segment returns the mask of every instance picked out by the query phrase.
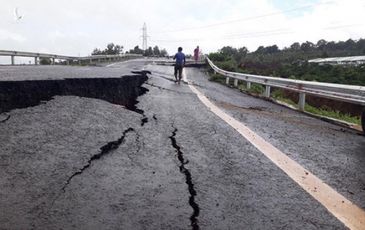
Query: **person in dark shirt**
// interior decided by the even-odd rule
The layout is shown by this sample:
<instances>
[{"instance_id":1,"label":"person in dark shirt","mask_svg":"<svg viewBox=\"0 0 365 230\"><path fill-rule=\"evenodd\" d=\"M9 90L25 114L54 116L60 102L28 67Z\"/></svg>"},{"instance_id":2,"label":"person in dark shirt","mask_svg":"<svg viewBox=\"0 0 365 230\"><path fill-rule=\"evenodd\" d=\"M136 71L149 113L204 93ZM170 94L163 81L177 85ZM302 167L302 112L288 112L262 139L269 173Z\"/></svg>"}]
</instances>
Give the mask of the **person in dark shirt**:
<instances>
[{"instance_id":1,"label":"person in dark shirt","mask_svg":"<svg viewBox=\"0 0 365 230\"><path fill-rule=\"evenodd\" d=\"M180 80L181 82L183 68L185 64L185 54L181 51L183 50L181 46L180 48L179 46L178 51L175 55L173 59L176 60L174 70L174 74L176 81L174 82L178 82L180 85ZM177 74L179 74L179 78L177 78Z\"/></svg>"}]
</instances>

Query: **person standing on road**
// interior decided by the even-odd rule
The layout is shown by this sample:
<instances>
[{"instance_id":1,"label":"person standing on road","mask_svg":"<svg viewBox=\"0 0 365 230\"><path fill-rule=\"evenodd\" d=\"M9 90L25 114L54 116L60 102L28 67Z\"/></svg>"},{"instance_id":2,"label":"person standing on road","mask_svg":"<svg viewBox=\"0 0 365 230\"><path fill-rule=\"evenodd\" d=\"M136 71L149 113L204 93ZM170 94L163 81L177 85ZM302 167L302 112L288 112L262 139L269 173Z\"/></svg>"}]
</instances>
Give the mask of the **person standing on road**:
<instances>
[{"instance_id":1,"label":"person standing on road","mask_svg":"<svg viewBox=\"0 0 365 230\"><path fill-rule=\"evenodd\" d=\"M175 55L173 59L176 60L174 70L174 75L176 80L175 83L178 82L180 85L180 83L182 76L183 67L184 67L186 61L185 58L185 54L181 51L183 50L181 46L180 48L179 46L178 51ZM179 78L177 78L177 74L179 74Z\"/></svg>"},{"instance_id":2,"label":"person standing on road","mask_svg":"<svg viewBox=\"0 0 365 230\"><path fill-rule=\"evenodd\" d=\"M197 46L194 50L194 59L196 63L197 63L197 62L199 58L199 46Z\"/></svg>"}]
</instances>

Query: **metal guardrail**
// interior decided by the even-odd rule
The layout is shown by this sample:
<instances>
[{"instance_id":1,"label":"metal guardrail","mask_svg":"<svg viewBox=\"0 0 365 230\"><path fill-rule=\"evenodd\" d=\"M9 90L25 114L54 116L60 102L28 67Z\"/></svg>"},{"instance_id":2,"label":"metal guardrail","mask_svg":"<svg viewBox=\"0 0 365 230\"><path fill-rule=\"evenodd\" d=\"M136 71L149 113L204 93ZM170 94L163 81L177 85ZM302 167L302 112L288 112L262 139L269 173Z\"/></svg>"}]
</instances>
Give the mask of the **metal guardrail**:
<instances>
[{"instance_id":1,"label":"metal guardrail","mask_svg":"<svg viewBox=\"0 0 365 230\"><path fill-rule=\"evenodd\" d=\"M305 97L306 94L313 95L330 99L352 103L361 105L365 106L365 86L360 86L339 84L316 82L306 81L264 76L232 72L226 71L219 68L208 58L206 58L209 64L215 72L226 76L226 82L228 85L230 77L234 79L234 85L237 86L239 80L246 81L249 89L252 83L256 83L261 84L266 86L265 95L266 97L270 97L270 87L275 87L284 89L296 92L298 92L300 96L299 103L299 109L304 111Z\"/></svg>"},{"instance_id":2,"label":"metal guardrail","mask_svg":"<svg viewBox=\"0 0 365 230\"><path fill-rule=\"evenodd\" d=\"M268 98L270 97L271 87L281 88L299 93L299 97L298 106L300 111L305 111L305 98L306 94L317 96L334 100L347 102L360 105L365 106L365 87L363 86L350 85L316 82L298 80L286 79L282 78L248 74L225 71L219 68L207 57L206 58L208 63L214 71L226 77L226 83L228 86L230 78L234 79L234 86L238 87L238 81L245 81L249 90L251 87L251 83L257 83L265 86L265 91L264 96ZM365 107L364 107L361 118L362 128L365 135Z\"/></svg>"},{"instance_id":3,"label":"metal guardrail","mask_svg":"<svg viewBox=\"0 0 365 230\"><path fill-rule=\"evenodd\" d=\"M82 57L70 56L52 54L42 53L26 52L20 51L16 51L0 50L0 56L10 56L11 58L11 64L13 65L15 64L14 57L31 57L35 58L35 64L38 64L38 59L41 58L51 58L53 65L55 61L55 59L66 60L67 64L70 61L80 61L87 60L91 62L94 60L99 60L97 61L106 60L120 60L121 58L130 57L142 57L142 55L138 54L131 54L109 55L95 55Z\"/></svg>"},{"instance_id":4,"label":"metal guardrail","mask_svg":"<svg viewBox=\"0 0 365 230\"><path fill-rule=\"evenodd\" d=\"M365 64L365 56L349 56L347 57L336 57L324 58L320 58L308 60L309 63L328 64L337 65L358 65Z\"/></svg>"},{"instance_id":5,"label":"metal guardrail","mask_svg":"<svg viewBox=\"0 0 365 230\"><path fill-rule=\"evenodd\" d=\"M165 59L163 60L155 60L154 63L158 65L175 65L175 60L169 59ZM196 61L192 59L187 59L185 63L185 65L195 65L193 64L200 65L204 65L206 64L205 60L201 61Z\"/></svg>"}]
</instances>

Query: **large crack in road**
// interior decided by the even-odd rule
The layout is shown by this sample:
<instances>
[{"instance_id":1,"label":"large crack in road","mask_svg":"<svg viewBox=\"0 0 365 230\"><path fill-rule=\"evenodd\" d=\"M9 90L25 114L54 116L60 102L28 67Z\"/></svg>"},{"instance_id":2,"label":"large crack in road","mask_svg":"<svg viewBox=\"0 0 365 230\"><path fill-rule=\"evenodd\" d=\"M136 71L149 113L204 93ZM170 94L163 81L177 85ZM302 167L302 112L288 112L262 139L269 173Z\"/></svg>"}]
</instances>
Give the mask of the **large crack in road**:
<instances>
[{"instance_id":1,"label":"large crack in road","mask_svg":"<svg viewBox=\"0 0 365 230\"><path fill-rule=\"evenodd\" d=\"M0 113L7 112L17 108L25 108L38 105L43 102L51 100L55 96L76 96L99 99L107 101L111 103L121 105L130 110L143 115L143 112L134 106L138 103L137 97L147 92L149 90L141 86L148 80L147 75L150 71L141 71L139 72L134 72L135 75L128 75L115 78L67 78L60 80L38 80L16 81L0 81Z\"/></svg>"},{"instance_id":2,"label":"large crack in road","mask_svg":"<svg viewBox=\"0 0 365 230\"><path fill-rule=\"evenodd\" d=\"M113 150L117 149L120 145L124 143L124 140L126 136L129 132L134 132L136 131L132 128L129 128L125 130L120 138L114 141L109 142L105 145L100 148L100 152L91 156L85 165L80 169L76 172L71 175L67 180L65 184L62 188L62 191L65 192L67 187L70 183L72 179L76 176L81 175L85 170L91 166L92 162L100 159L104 156L108 154Z\"/></svg>"},{"instance_id":3,"label":"large crack in road","mask_svg":"<svg viewBox=\"0 0 365 230\"><path fill-rule=\"evenodd\" d=\"M98 160L105 155L118 148L123 143L125 138L127 134L131 132L135 132L137 136L136 141L139 147L137 152L140 151L141 146L140 145L140 136L134 128L130 127L123 131L122 136L118 139L114 141L109 142L105 145L100 148L100 152L91 156L90 158L84 166L76 172L71 175L66 181L65 185L61 189L64 193L67 187L75 176L81 175L86 169L90 167L93 161ZM130 94L129 100L123 104L125 104L125 108L129 110L137 113L142 115L141 122L141 126L148 122L148 118L145 114L144 110L138 108L137 105L140 102L136 99L140 96L143 95L149 91L148 89L141 86L141 85L148 80L147 74L151 72L147 71L132 71L132 73L137 74L136 76L142 77L142 82L140 82L138 86L134 88L134 93ZM131 157L127 154L129 159ZM114 100L115 96L113 99Z\"/></svg>"},{"instance_id":4,"label":"large crack in road","mask_svg":"<svg viewBox=\"0 0 365 230\"><path fill-rule=\"evenodd\" d=\"M4 119L0 121L0 123L4 123L8 120L9 120L11 116L10 115L6 115L8 116Z\"/></svg>"},{"instance_id":5,"label":"large crack in road","mask_svg":"<svg viewBox=\"0 0 365 230\"><path fill-rule=\"evenodd\" d=\"M178 129L172 125L174 129L171 136L169 136L169 138L174 149L176 150L179 162L180 162L179 168L181 173L185 175L186 184L188 185L188 190L190 195L189 200L189 205L192 207L193 211L192 216L191 214L190 219L191 225L193 230L199 230L200 228L199 226L197 217L199 216L200 210L199 205L195 202L195 197L197 194L196 190L195 190L190 171L184 166L189 163L189 161L184 159L184 155L182 151L181 152L181 147L177 144L176 137L176 135L178 131Z\"/></svg>"},{"instance_id":6,"label":"large crack in road","mask_svg":"<svg viewBox=\"0 0 365 230\"><path fill-rule=\"evenodd\" d=\"M139 102L137 98L150 90L142 86L148 79L149 71L134 71L132 75L121 76L120 78L68 78L60 80L40 80L18 81L0 81L0 115L15 109L33 107L53 99L54 96L75 96L100 99L111 103L123 106L126 109L142 115L140 125L143 126L148 122L148 118L145 114L144 110L140 109L136 106ZM123 144L128 133L134 132L137 135L135 140L138 146L138 153L142 147L143 143L138 132L134 128L130 127L125 129L117 140L111 141L102 146L97 153L90 156L86 161L86 163L68 177L60 190L61 192L53 198L48 208L45 207L39 212L38 217L45 215L47 210L51 209L62 194L66 193L68 187L74 178L83 174L87 169L91 167L94 162L109 154ZM0 120L3 123L10 119L10 114L4 119ZM127 152L126 155L132 161L132 153Z\"/></svg>"}]
</instances>

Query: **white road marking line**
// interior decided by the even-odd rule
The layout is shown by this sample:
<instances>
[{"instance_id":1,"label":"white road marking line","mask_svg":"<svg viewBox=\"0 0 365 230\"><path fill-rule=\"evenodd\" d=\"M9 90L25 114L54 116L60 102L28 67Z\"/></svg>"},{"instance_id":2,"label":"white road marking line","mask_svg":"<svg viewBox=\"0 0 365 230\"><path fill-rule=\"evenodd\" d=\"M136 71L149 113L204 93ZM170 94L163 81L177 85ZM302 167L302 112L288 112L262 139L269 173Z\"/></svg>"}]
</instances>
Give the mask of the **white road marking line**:
<instances>
[{"instance_id":1,"label":"white road marking line","mask_svg":"<svg viewBox=\"0 0 365 230\"><path fill-rule=\"evenodd\" d=\"M116 63L115 63L107 65L106 67L110 67L119 63L120 62Z\"/></svg>"},{"instance_id":2,"label":"white road marking line","mask_svg":"<svg viewBox=\"0 0 365 230\"><path fill-rule=\"evenodd\" d=\"M193 85L189 84L190 89L195 93L202 102L205 105L215 114L222 119L240 133L245 138L250 142L260 151L308 193L319 202L348 228L356 230L365 230L365 211L354 204L336 191L320 179L293 160L286 155L243 124L224 112L211 102L210 102L208 98L195 88Z\"/></svg>"},{"instance_id":3,"label":"white road marking line","mask_svg":"<svg viewBox=\"0 0 365 230\"><path fill-rule=\"evenodd\" d=\"M185 68L183 68L182 77L182 79L184 83L188 83L187 76L186 78Z\"/></svg>"},{"instance_id":4,"label":"white road marking line","mask_svg":"<svg viewBox=\"0 0 365 230\"><path fill-rule=\"evenodd\" d=\"M122 63L124 63L122 64L127 63L140 60L141 59L130 59L132 60L118 61L118 62L107 65L106 67L108 67L118 64Z\"/></svg>"}]
</instances>

